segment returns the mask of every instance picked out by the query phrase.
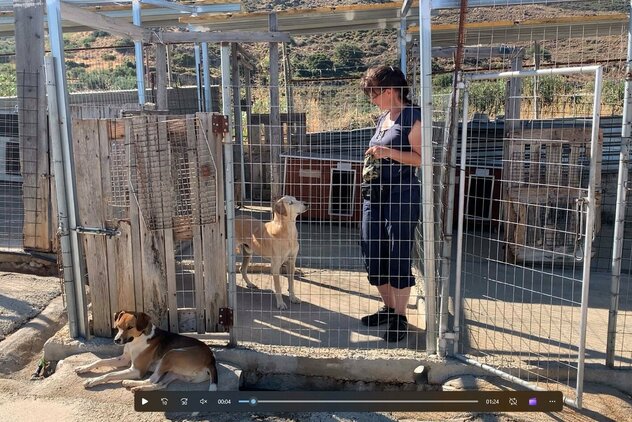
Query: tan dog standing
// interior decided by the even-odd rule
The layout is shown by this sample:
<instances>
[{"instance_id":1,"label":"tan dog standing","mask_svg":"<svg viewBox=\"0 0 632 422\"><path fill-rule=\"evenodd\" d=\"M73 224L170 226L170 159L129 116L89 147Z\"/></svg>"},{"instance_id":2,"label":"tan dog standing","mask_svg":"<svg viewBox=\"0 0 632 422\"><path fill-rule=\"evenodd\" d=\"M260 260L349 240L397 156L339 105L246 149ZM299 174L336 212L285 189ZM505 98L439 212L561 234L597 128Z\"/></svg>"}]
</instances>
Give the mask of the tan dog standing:
<instances>
[{"instance_id":1,"label":"tan dog standing","mask_svg":"<svg viewBox=\"0 0 632 422\"><path fill-rule=\"evenodd\" d=\"M243 258L241 269L241 273L249 288L257 288L249 279L247 271L253 252L263 257L271 260L271 271L273 277L277 309L288 309L282 298L282 292L280 284L280 269L283 264L287 263L288 271L287 275L289 298L292 303L300 303L294 292L294 286L295 264L299 249L298 236L296 225L297 216L307 210L308 206L303 202L291 196L284 196L275 202L273 209L273 221L265 222L249 217L239 217L235 218L236 245L241 246Z\"/></svg>"},{"instance_id":2,"label":"tan dog standing","mask_svg":"<svg viewBox=\"0 0 632 422\"><path fill-rule=\"evenodd\" d=\"M178 380L196 383L202 382L210 379L209 391L216 391L218 379L214 355L207 345L197 339L165 331L153 325L148 314L138 312L120 311L115 316L115 322L118 332L114 339L115 344L125 344L122 356L109 359L100 359L90 364L77 367L74 371L79 374L101 367L112 367L116 368L131 365L129 368L86 380L83 385L87 388L110 382L123 381L122 385L134 391L145 390L156 390L164 388L173 381ZM149 371L154 371L148 380L139 380Z\"/></svg>"}]
</instances>

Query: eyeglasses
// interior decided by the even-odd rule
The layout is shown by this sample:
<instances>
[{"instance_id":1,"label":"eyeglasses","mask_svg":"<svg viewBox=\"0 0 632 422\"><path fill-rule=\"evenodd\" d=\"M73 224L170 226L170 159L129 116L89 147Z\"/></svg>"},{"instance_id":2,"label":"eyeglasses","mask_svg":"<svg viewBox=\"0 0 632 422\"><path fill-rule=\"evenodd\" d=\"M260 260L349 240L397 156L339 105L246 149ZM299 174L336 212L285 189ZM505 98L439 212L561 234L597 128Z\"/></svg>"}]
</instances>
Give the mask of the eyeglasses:
<instances>
[{"instance_id":1,"label":"eyeglasses","mask_svg":"<svg viewBox=\"0 0 632 422\"><path fill-rule=\"evenodd\" d=\"M371 88L367 93L370 99L373 100L374 100L381 95L385 90L385 88Z\"/></svg>"}]
</instances>

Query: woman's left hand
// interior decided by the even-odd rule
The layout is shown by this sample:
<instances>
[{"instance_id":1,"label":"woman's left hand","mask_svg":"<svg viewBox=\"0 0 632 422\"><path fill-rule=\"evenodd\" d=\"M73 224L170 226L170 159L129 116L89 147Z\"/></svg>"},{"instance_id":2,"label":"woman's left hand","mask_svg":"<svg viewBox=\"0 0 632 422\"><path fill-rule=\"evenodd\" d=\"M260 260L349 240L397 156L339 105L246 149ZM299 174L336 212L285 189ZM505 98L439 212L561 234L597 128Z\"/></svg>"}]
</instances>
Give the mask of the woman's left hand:
<instances>
[{"instance_id":1,"label":"woman's left hand","mask_svg":"<svg viewBox=\"0 0 632 422\"><path fill-rule=\"evenodd\" d=\"M391 155L392 149L387 147L381 146L372 146L367 149L367 150L365 154L369 154L373 156L374 158L379 159L387 158L391 158Z\"/></svg>"}]
</instances>

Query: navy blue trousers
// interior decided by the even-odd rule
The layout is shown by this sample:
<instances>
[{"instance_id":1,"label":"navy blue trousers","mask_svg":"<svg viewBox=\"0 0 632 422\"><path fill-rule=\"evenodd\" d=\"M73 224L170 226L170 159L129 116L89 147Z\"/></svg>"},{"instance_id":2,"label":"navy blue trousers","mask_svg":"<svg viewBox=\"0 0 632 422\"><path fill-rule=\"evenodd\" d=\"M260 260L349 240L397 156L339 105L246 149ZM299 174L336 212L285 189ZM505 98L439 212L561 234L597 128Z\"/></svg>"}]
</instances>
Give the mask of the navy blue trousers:
<instances>
[{"instance_id":1,"label":"navy blue trousers","mask_svg":"<svg viewBox=\"0 0 632 422\"><path fill-rule=\"evenodd\" d=\"M364 196L361 232L361 247L369 282L377 286L389 283L394 287L400 289L415 285L415 280L411 271L412 260L411 255L414 243L415 229L419 221L420 207L420 190L418 186L406 187L393 186L388 188L373 187L373 194Z\"/></svg>"}]
</instances>

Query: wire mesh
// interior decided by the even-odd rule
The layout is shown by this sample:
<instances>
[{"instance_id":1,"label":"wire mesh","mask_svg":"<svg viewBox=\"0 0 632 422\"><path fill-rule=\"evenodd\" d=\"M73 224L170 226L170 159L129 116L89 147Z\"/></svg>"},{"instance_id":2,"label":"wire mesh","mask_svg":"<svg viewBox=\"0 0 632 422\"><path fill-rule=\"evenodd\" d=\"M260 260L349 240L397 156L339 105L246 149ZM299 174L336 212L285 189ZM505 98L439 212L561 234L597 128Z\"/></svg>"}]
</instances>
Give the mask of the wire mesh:
<instances>
[{"instance_id":1,"label":"wire mesh","mask_svg":"<svg viewBox=\"0 0 632 422\"><path fill-rule=\"evenodd\" d=\"M621 273L619 289L617 300L617 307L616 322L614 338L608 339L613 342L614 357L613 361L614 367L628 369L632 366L632 341L631 337L632 331L631 327L632 321L632 215L632 205L629 199L629 191L625 207L625 219L624 224L623 247L621 258ZM628 182L632 176L632 171L628 171Z\"/></svg>"},{"instance_id":2,"label":"wire mesh","mask_svg":"<svg viewBox=\"0 0 632 422\"><path fill-rule=\"evenodd\" d=\"M464 295L462 323L465 328L461 346L462 351L493 367L519 368L520 377L541 387L561 389L569 396L575 395L569 388L577 388L575 380L579 363L580 319L583 277L586 212L580 199L588 196L588 172L591 159L598 163L599 152L590 149L593 94L594 84L579 75L550 78L576 86L573 95L558 95L538 120L494 120L494 115L483 114L477 101L471 101L472 111L469 117L464 218L462 279ZM604 335L590 335L587 340L587 354L597 353L606 339ZM471 81L472 92L484 85L497 87L503 99L505 83L493 81ZM515 100L522 100L534 94L524 83ZM599 327L600 322L591 319L588 329ZM591 283L600 284L596 278L591 278Z\"/></svg>"},{"instance_id":3,"label":"wire mesh","mask_svg":"<svg viewBox=\"0 0 632 422\"><path fill-rule=\"evenodd\" d=\"M194 118L167 120L157 120L151 117L146 117L146 123L136 122L131 130L132 142L132 187L139 204L143 220L150 230L183 228L215 222L218 217L217 194L217 168L211 154L205 132L198 119Z\"/></svg>"},{"instance_id":4,"label":"wire mesh","mask_svg":"<svg viewBox=\"0 0 632 422\"><path fill-rule=\"evenodd\" d=\"M254 84L240 87L243 99L247 90L253 94L241 106L244 132L243 155L245 174L245 192L238 218L248 217L256 219L245 224L249 230L256 231L261 223L273 220L272 210L280 196L287 195L310 206L298 215L296 225L299 242L294 290L299 302L288 297L287 264L281 272L282 300L288 309L278 310L270 262L255 254L248 268L248 278L257 288L248 288L243 276L238 273L236 334L239 341L278 345L304 346L348 350L380 348L399 349L410 352L425 350L423 303L416 301L416 289L411 296L407 312L409 325L406 339L394 344L382 340L387 327L365 327L359 319L374 312L384 304L377 290L369 284L361 250L360 224L363 208L361 185L364 157L369 141L376 131L376 120L381 113L360 90L357 80L345 80L334 83L319 81L294 82L291 87L291 113L287 113L286 87ZM273 125L270 114L269 95L271 89L278 89L282 94L278 125ZM418 287L424 281L418 270L414 276ZM273 175L275 163L280 163L281 174ZM236 169L241 166L236 157ZM238 267L243 257L237 257ZM276 219L283 218L277 212Z\"/></svg>"},{"instance_id":5,"label":"wire mesh","mask_svg":"<svg viewBox=\"0 0 632 422\"><path fill-rule=\"evenodd\" d=\"M628 8L625 2L578 2L543 5L502 5L468 9L466 21L480 26L467 29L463 68L467 72L522 70L601 64L604 70L601 109L602 151L590 151L585 142L562 143L550 132L574 130L588 133L593 84L588 75L573 78L561 76L523 78L521 88L509 92L506 79L472 83L470 90L470 122L465 193L465 269L462 276L469 279L468 315L465 322L470 330L462 350L475 354L479 361L514 369L522 379L543 384L575 386L571 380L575 373L578 332L570 329L570 322L576 325L581 291L581 262L574 261L583 251L579 246L583 240L577 228L586 223L584 213L577 210L576 196L585 192L589 156L599 161L596 198L598 207L593 248L587 359L604 356L607 316L600 310L608 308L619 146L621 141L620 114L622 110L628 22ZM433 49L433 88L435 93L450 91L454 48L444 47ZM437 23L458 22L458 11L446 10L437 12L434 18ZM447 34L433 33L433 44L450 45ZM561 18L548 24L537 23L540 16ZM507 233L512 223L518 234L509 241ZM507 196L509 180L515 180L513 196ZM503 26L504 19L509 19L520 27ZM520 135L512 132L515 127L531 131ZM592 18L596 14L604 15L603 24ZM622 343L617 348L625 356L629 355Z\"/></svg>"},{"instance_id":6,"label":"wire mesh","mask_svg":"<svg viewBox=\"0 0 632 422\"><path fill-rule=\"evenodd\" d=\"M15 56L13 52L0 54L0 74L6 75L0 79L0 215L0 249L23 249L23 243L24 203L22 197L22 169L20 159L20 144L18 114L18 106L16 96L18 87L16 77ZM25 78L20 90L27 95L32 91L28 85L33 83L32 77Z\"/></svg>"},{"instance_id":7,"label":"wire mesh","mask_svg":"<svg viewBox=\"0 0 632 422\"><path fill-rule=\"evenodd\" d=\"M101 31L94 31L90 33L65 35L65 59L67 87L71 106L114 107L131 107L138 104L138 95L134 44L130 39L114 38ZM99 39L104 39L110 45L83 47L84 43L90 45L99 44ZM148 93L147 101L152 102L151 89ZM111 117L98 115L89 117ZM84 117L86 112L82 109ZM85 35L84 39L79 37Z\"/></svg>"}]
</instances>

